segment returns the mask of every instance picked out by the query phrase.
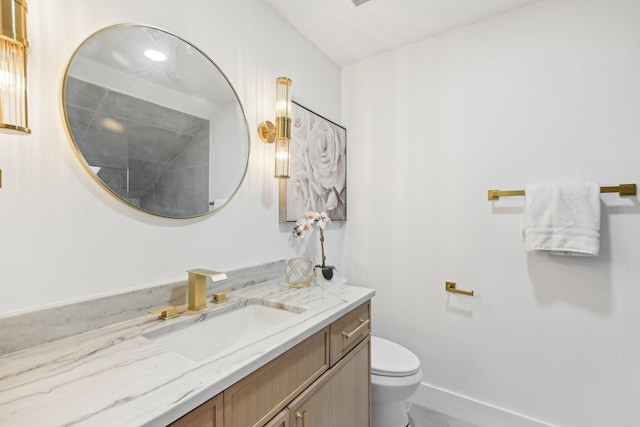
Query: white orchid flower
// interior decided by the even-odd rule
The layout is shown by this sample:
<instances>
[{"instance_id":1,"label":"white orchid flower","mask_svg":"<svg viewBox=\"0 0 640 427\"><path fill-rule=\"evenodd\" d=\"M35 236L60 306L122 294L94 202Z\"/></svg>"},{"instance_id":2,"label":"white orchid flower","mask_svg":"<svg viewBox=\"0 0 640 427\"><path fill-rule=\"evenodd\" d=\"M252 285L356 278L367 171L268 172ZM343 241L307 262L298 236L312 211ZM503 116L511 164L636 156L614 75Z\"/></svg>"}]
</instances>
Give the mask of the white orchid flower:
<instances>
[{"instance_id":1,"label":"white orchid flower","mask_svg":"<svg viewBox=\"0 0 640 427\"><path fill-rule=\"evenodd\" d=\"M293 229L293 233L295 237L303 238L307 233L313 233L313 225L316 221L319 228L323 230L327 224L331 222L326 212L317 212L309 211L304 218L297 220L295 225Z\"/></svg>"},{"instance_id":2,"label":"white orchid flower","mask_svg":"<svg viewBox=\"0 0 640 427\"><path fill-rule=\"evenodd\" d=\"M325 228L326 224L330 223L331 221L326 212L325 213L324 211L319 213L318 222L318 226L323 229Z\"/></svg>"},{"instance_id":3,"label":"white orchid flower","mask_svg":"<svg viewBox=\"0 0 640 427\"><path fill-rule=\"evenodd\" d=\"M306 215L306 220L311 224L313 224L313 222L319 219L319 214L318 212L309 211Z\"/></svg>"}]
</instances>

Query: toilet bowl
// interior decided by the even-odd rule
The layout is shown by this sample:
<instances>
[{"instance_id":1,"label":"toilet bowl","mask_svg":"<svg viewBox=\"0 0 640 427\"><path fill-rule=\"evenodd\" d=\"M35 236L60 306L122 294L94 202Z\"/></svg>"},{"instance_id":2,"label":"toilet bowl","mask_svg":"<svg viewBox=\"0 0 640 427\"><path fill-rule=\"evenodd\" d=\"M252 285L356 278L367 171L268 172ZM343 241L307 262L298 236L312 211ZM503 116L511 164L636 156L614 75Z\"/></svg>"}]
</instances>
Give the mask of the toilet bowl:
<instances>
[{"instance_id":1,"label":"toilet bowl","mask_svg":"<svg viewBox=\"0 0 640 427\"><path fill-rule=\"evenodd\" d=\"M409 423L405 401L415 392L423 377L419 359L409 350L398 344L380 337L371 336L371 365L372 427L407 427Z\"/></svg>"}]
</instances>

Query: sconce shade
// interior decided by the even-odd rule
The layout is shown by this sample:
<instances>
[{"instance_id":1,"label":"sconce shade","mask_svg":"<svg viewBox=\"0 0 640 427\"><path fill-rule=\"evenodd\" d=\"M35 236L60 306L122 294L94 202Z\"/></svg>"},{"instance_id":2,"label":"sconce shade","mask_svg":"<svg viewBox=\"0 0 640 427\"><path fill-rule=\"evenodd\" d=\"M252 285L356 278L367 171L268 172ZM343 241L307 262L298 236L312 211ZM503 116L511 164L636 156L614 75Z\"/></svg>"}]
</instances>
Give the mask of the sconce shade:
<instances>
[{"instance_id":1,"label":"sconce shade","mask_svg":"<svg viewBox=\"0 0 640 427\"><path fill-rule=\"evenodd\" d=\"M276 143L275 152L275 172L274 177L279 178L289 178L289 147L291 135L291 79L284 77L278 77L276 80L276 115L275 124L269 121L262 122L259 126L258 131L261 140L266 143Z\"/></svg>"},{"instance_id":2,"label":"sconce shade","mask_svg":"<svg viewBox=\"0 0 640 427\"><path fill-rule=\"evenodd\" d=\"M290 178L289 169L289 144L289 139L276 139L275 156L275 171L274 178Z\"/></svg>"},{"instance_id":3,"label":"sconce shade","mask_svg":"<svg viewBox=\"0 0 640 427\"><path fill-rule=\"evenodd\" d=\"M287 117L287 118L291 116L291 86L292 82L289 78L283 77L278 77L276 80L276 118L281 117Z\"/></svg>"},{"instance_id":4,"label":"sconce shade","mask_svg":"<svg viewBox=\"0 0 640 427\"><path fill-rule=\"evenodd\" d=\"M0 23L2 27L2 32L0 36L0 131L31 133L28 124L27 93L27 56L28 44L26 30L26 22L27 6L25 0L0 0Z\"/></svg>"}]
</instances>

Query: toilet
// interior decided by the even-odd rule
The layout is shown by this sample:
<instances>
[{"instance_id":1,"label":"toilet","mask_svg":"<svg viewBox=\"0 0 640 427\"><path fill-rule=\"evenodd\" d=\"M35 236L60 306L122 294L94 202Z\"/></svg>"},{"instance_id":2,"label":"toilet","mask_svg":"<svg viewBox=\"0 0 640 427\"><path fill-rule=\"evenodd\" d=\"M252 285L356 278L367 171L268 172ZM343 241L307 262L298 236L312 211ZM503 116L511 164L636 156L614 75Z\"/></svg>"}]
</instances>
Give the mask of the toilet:
<instances>
[{"instance_id":1,"label":"toilet","mask_svg":"<svg viewBox=\"0 0 640 427\"><path fill-rule=\"evenodd\" d=\"M418 357L409 350L399 344L377 336L371 336L371 383L372 427L407 427L409 423L405 402L416 390L422 379L423 375Z\"/></svg>"}]
</instances>

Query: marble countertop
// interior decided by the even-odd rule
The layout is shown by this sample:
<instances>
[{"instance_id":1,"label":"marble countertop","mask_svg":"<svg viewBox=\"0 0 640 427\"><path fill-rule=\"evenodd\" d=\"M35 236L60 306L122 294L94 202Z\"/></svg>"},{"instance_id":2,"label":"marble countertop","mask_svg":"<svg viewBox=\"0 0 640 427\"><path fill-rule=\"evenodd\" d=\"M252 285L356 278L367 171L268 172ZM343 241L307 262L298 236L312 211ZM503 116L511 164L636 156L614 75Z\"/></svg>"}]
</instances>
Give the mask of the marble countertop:
<instances>
[{"instance_id":1,"label":"marble countertop","mask_svg":"<svg viewBox=\"0 0 640 427\"><path fill-rule=\"evenodd\" d=\"M33 426L164 426L188 412L310 336L359 305L373 297L374 290L346 285L345 279L335 278L330 282L319 282L302 289L290 288L279 279L241 289L229 294L229 302L219 306L209 303L208 309L194 313L186 310L179 318L164 321L151 314L13 353L0 357L0 425ZM257 299L267 305L284 307L303 312L277 326L261 339L197 362L166 349L143 335L176 322L193 322L196 315L201 319L229 309L233 305L244 305Z\"/></svg>"}]
</instances>

